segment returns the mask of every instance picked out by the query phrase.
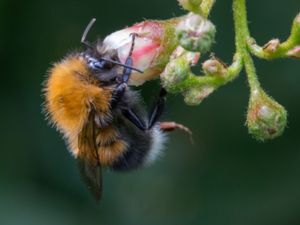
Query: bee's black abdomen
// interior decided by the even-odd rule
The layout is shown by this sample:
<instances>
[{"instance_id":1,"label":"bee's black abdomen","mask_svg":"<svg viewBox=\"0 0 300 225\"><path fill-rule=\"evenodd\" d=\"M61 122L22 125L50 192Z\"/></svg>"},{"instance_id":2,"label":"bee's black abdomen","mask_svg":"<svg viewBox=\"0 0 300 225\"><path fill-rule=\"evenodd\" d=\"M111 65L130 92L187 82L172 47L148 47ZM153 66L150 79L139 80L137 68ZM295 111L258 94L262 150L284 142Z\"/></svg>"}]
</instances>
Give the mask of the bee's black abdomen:
<instances>
[{"instance_id":1,"label":"bee's black abdomen","mask_svg":"<svg viewBox=\"0 0 300 225\"><path fill-rule=\"evenodd\" d=\"M160 131L159 126L154 126L151 130L145 131L139 131L139 136L134 136L133 132L131 137L135 137L128 140L128 144L129 144L127 149L121 157L113 164L112 169L122 171L134 169L144 166L150 165L154 161L156 160L159 155L160 155L163 148L164 143L166 139L164 134Z\"/></svg>"},{"instance_id":2,"label":"bee's black abdomen","mask_svg":"<svg viewBox=\"0 0 300 225\"><path fill-rule=\"evenodd\" d=\"M116 110L117 115L115 117L115 126L120 134L120 138L124 140L127 143L127 147L123 154L115 161L111 167L116 170L126 170L135 169L151 163L151 162L155 160L161 151L165 138L164 134L161 132L159 124L156 121L151 128L146 130L142 129L127 118L123 115L121 111ZM128 108L134 112L139 116L140 122L144 124L145 127L149 127L149 117L143 105L137 92L128 89L116 108Z\"/></svg>"},{"instance_id":3,"label":"bee's black abdomen","mask_svg":"<svg viewBox=\"0 0 300 225\"><path fill-rule=\"evenodd\" d=\"M119 130L125 139L128 145L127 149L121 157L114 163L113 168L113 169L118 170L125 170L134 169L139 167L142 165L149 150L151 145L151 131L143 131L139 130L131 125L128 128L128 124L127 126L122 128Z\"/></svg>"}]
</instances>

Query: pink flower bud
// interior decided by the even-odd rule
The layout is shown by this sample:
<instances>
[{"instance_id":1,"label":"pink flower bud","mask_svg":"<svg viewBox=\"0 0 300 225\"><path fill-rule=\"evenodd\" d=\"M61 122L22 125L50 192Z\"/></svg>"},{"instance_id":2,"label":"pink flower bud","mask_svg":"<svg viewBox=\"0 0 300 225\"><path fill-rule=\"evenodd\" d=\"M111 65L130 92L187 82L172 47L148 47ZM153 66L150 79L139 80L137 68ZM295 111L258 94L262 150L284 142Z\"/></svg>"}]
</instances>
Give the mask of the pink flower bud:
<instances>
[{"instance_id":1,"label":"pink flower bud","mask_svg":"<svg viewBox=\"0 0 300 225\"><path fill-rule=\"evenodd\" d=\"M300 45L297 46L287 52L287 54L289 57L300 58Z\"/></svg>"},{"instance_id":2,"label":"pink flower bud","mask_svg":"<svg viewBox=\"0 0 300 225\"><path fill-rule=\"evenodd\" d=\"M106 37L103 43L105 47L106 51L116 50L119 60L124 64L128 56L132 42L131 34L137 34L134 45L134 49L132 54L133 62L133 67L134 67L145 72L142 74L134 72L131 77L130 84L135 85L140 85L147 80L152 79L159 75L168 61L171 54L177 45L177 41L175 35L173 35L175 31L175 26L177 23L178 19L171 19L173 20L161 21L145 21L113 33Z\"/></svg>"}]
</instances>

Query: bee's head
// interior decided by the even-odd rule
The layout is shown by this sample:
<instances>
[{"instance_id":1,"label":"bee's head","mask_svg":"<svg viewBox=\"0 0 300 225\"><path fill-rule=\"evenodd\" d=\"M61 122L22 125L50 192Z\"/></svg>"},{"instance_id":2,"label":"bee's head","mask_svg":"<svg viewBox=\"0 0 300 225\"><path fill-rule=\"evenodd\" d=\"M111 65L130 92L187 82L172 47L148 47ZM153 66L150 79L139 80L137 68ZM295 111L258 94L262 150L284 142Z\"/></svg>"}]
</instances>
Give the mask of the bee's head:
<instances>
[{"instance_id":1,"label":"bee's head","mask_svg":"<svg viewBox=\"0 0 300 225\"><path fill-rule=\"evenodd\" d=\"M86 37L90 29L96 20L94 17L87 26L81 38L81 42L86 48L85 52L81 54L86 62L88 68L95 77L101 82L108 82L115 81L121 73L121 67L137 71L141 73L143 72L133 67L130 65L124 64L119 61L116 50L110 50L109 52L102 48L102 42L98 42L93 45L86 41Z\"/></svg>"},{"instance_id":2,"label":"bee's head","mask_svg":"<svg viewBox=\"0 0 300 225\"><path fill-rule=\"evenodd\" d=\"M95 78L100 82L103 83L108 83L106 82L112 83L116 81L120 73L121 75L121 67L117 65L109 60L103 60L101 55L95 50L91 49L88 49L88 50L81 54L82 59L86 62L85 63L90 75L91 76ZM106 58L110 58L110 56L106 56Z\"/></svg>"}]
</instances>

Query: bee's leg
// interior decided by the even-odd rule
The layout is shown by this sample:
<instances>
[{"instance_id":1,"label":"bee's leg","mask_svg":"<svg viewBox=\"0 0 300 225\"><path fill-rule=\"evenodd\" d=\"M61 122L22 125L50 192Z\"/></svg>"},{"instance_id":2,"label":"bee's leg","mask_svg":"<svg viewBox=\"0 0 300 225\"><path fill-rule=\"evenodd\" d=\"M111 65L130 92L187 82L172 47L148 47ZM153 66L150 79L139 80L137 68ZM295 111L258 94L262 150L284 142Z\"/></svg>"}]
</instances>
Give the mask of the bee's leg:
<instances>
[{"instance_id":1,"label":"bee's leg","mask_svg":"<svg viewBox=\"0 0 300 225\"><path fill-rule=\"evenodd\" d=\"M175 122L160 122L160 129L165 132L169 132L173 131L177 129L182 130L187 133L191 135L192 135L192 134L191 130L187 127L181 124L179 124Z\"/></svg>"},{"instance_id":2,"label":"bee's leg","mask_svg":"<svg viewBox=\"0 0 300 225\"><path fill-rule=\"evenodd\" d=\"M134 49L135 39L138 34L134 33L131 34L132 40L132 41L129 53L127 58L125 62L125 65L131 67L133 66L133 62L132 55ZM132 72L132 69L130 68L124 67L123 73L122 76L122 83L126 83L127 84L129 80L130 76Z\"/></svg>"},{"instance_id":3,"label":"bee's leg","mask_svg":"<svg viewBox=\"0 0 300 225\"><path fill-rule=\"evenodd\" d=\"M166 99L166 94L168 93L164 90L166 89L161 88L159 95L159 97L151 112L148 120L148 124L146 125L143 121L135 112L130 109L123 109L123 115L137 127L143 131L151 129L153 126L157 121L161 115L162 115Z\"/></svg>"},{"instance_id":4,"label":"bee's leg","mask_svg":"<svg viewBox=\"0 0 300 225\"><path fill-rule=\"evenodd\" d=\"M123 109L123 112L122 110L123 115L137 127L141 130L144 131L149 129L149 128L143 121L133 110L129 109Z\"/></svg>"},{"instance_id":5,"label":"bee's leg","mask_svg":"<svg viewBox=\"0 0 300 225\"><path fill-rule=\"evenodd\" d=\"M190 142L193 144L194 142L192 135L192 131L187 127L181 124L179 124L175 122L171 122L167 121L169 122L160 122L160 130L162 130L164 132L170 132L176 130L181 130L185 132L189 135Z\"/></svg>"},{"instance_id":6,"label":"bee's leg","mask_svg":"<svg viewBox=\"0 0 300 225\"><path fill-rule=\"evenodd\" d=\"M127 58L125 62L125 65L129 67L124 67L121 79L121 81L117 86L115 89L113 94L114 96L112 104L114 107L114 104L118 102L123 96L127 86L132 70L130 67L132 67L133 63L132 55L134 47L135 37L138 35L134 33L132 35L132 42L130 50Z\"/></svg>"},{"instance_id":7,"label":"bee's leg","mask_svg":"<svg viewBox=\"0 0 300 225\"><path fill-rule=\"evenodd\" d=\"M158 120L162 114L163 113L166 100L166 97L167 93L165 89L161 87L161 89L159 93L158 99L153 107L149 117L149 128L151 128Z\"/></svg>"}]
</instances>

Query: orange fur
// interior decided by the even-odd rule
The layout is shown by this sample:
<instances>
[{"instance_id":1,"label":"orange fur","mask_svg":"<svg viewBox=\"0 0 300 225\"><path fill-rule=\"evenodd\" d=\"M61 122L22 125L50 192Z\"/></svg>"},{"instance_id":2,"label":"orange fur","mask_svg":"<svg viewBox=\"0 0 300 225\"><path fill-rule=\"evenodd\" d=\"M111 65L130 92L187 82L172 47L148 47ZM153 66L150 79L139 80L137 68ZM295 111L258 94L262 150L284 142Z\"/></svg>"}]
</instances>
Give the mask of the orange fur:
<instances>
[{"instance_id":1,"label":"orange fur","mask_svg":"<svg viewBox=\"0 0 300 225\"><path fill-rule=\"evenodd\" d=\"M96 140L98 156L99 156L100 164L105 167L105 166L109 167L110 166L124 153L127 148L127 143L124 141L118 138L118 133L116 129L111 126L106 126L108 127L102 128L97 130L97 135ZM95 158L94 152L91 150L85 151L85 152L79 149L77 143L78 143L78 139L74 139L70 144L74 146L76 150L76 155L84 154L84 158L92 163L96 165L97 163L97 158Z\"/></svg>"},{"instance_id":2,"label":"orange fur","mask_svg":"<svg viewBox=\"0 0 300 225\"><path fill-rule=\"evenodd\" d=\"M127 147L127 143L125 141L121 140L116 140L109 145L107 146L100 146L98 150L99 157L101 165L106 166L111 166L114 161L121 155L123 154Z\"/></svg>"},{"instance_id":3,"label":"orange fur","mask_svg":"<svg viewBox=\"0 0 300 225\"><path fill-rule=\"evenodd\" d=\"M98 130L98 133L96 139L96 145L99 146L107 146L111 144L113 142L117 140L118 136L118 132L112 126L109 126L102 128Z\"/></svg>"},{"instance_id":4,"label":"orange fur","mask_svg":"<svg viewBox=\"0 0 300 225\"><path fill-rule=\"evenodd\" d=\"M46 107L47 112L52 123L64 134L68 141L72 152L76 157L78 153L78 135L82 129L83 125L87 119L92 106L93 106L98 113L109 114L110 112L110 108L111 90L107 88L99 87L97 83L89 73L85 62L78 54L67 58L53 67L50 71L49 77L46 83L45 89Z\"/></svg>"}]
</instances>

